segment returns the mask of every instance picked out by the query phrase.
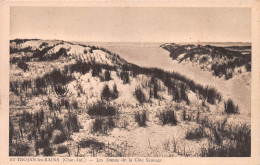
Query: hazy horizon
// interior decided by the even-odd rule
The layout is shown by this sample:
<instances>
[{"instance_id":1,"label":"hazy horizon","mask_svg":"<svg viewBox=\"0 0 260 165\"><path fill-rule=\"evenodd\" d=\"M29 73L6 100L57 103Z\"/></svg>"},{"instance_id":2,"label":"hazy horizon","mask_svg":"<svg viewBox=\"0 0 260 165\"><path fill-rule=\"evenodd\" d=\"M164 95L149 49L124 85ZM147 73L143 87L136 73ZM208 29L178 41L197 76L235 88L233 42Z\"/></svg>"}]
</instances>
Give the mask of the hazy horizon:
<instances>
[{"instance_id":1,"label":"hazy horizon","mask_svg":"<svg viewBox=\"0 0 260 165\"><path fill-rule=\"evenodd\" d=\"M165 42L161 41L160 42L154 41L155 42L150 41L152 42L146 41L88 41L72 40L56 39L50 39L34 38L10 38L10 40L23 39L27 39L31 40L35 39L40 40L58 40L68 42L85 43L196 43L194 44L199 43L250 43L250 44L253 42L249 41L244 41L246 42L240 41L216 41L206 42L208 41L200 42L189 42L181 41L183 42L179 41L171 41L173 42L169 41Z\"/></svg>"},{"instance_id":2,"label":"hazy horizon","mask_svg":"<svg viewBox=\"0 0 260 165\"><path fill-rule=\"evenodd\" d=\"M160 7L31 7L21 6L19 7L11 7L10 22L11 23L10 34L10 39L21 38L27 38L54 39L70 41L99 42L188 42L251 42L251 8L182 8Z\"/></svg>"}]
</instances>

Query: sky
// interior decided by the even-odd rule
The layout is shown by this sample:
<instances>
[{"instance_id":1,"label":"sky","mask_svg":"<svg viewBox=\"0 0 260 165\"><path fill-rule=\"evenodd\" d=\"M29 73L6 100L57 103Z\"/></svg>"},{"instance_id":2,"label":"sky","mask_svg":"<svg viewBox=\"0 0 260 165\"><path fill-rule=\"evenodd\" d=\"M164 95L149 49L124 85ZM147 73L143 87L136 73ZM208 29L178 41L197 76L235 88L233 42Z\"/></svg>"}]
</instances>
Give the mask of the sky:
<instances>
[{"instance_id":1,"label":"sky","mask_svg":"<svg viewBox=\"0 0 260 165\"><path fill-rule=\"evenodd\" d=\"M22 38L57 39L69 41L85 41L108 42L251 42L251 12L250 8L183 8L161 7L151 8L153 7L23 7L11 7L10 20L10 39Z\"/></svg>"}]
</instances>

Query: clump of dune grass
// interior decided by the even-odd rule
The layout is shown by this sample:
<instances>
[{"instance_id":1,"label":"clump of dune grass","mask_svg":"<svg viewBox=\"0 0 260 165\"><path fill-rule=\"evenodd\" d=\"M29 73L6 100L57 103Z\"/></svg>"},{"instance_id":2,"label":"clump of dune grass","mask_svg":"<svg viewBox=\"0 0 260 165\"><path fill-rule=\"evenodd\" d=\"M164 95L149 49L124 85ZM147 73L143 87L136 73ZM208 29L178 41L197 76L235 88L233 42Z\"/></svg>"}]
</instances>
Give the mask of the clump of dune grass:
<instances>
[{"instance_id":1,"label":"clump of dune grass","mask_svg":"<svg viewBox=\"0 0 260 165\"><path fill-rule=\"evenodd\" d=\"M88 108L88 114L94 116L112 116L116 115L117 111L115 107L103 104L99 102L96 104L95 104Z\"/></svg>"},{"instance_id":2,"label":"clump of dune grass","mask_svg":"<svg viewBox=\"0 0 260 165\"><path fill-rule=\"evenodd\" d=\"M92 130L94 133L97 132L104 134L107 134L108 132L108 130L110 130L114 128L115 127L115 123L112 117L108 117L108 119L103 118L99 117L95 119L92 126Z\"/></svg>"},{"instance_id":3,"label":"clump of dune grass","mask_svg":"<svg viewBox=\"0 0 260 165\"><path fill-rule=\"evenodd\" d=\"M227 103L225 100L224 105L224 111L229 114L231 113L235 113L233 114L238 113L239 113L239 109L238 105L235 105L233 101L230 99L228 99Z\"/></svg>"},{"instance_id":4,"label":"clump of dune grass","mask_svg":"<svg viewBox=\"0 0 260 165\"><path fill-rule=\"evenodd\" d=\"M58 146L57 151L58 154L60 154L68 152L68 147L67 147L63 145L62 146Z\"/></svg>"},{"instance_id":5,"label":"clump of dune grass","mask_svg":"<svg viewBox=\"0 0 260 165\"><path fill-rule=\"evenodd\" d=\"M177 125L177 121L178 122L174 112L173 110L165 110L167 111L159 112L158 118L159 116L159 119L162 123L164 125L168 124Z\"/></svg>"},{"instance_id":6,"label":"clump of dune grass","mask_svg":"<svg viewBox=\"0 0 260 165\"><path fill-rule=\"evenodd\" d=\"M26 143L19 143L21 144L16 144L13 146L11 146L15 149L14 151L12 150L9 151L9 156L27 156L29 152L30 148L28 144Z\"/></svg>"},{"instance_id":7,"label":"clump of dune grass","mask_svg":"<svg viewBox=\"0 0 260 165\"><path fill-rule=\"evenodd\" d=\"M67 140L67 137L65 133L61 132L61 134L56 135L54 138L53 142L54 144L58 144L62 143Z\"/></svg>"},{"instance_id":8,"label":"clump of dune grass","mask_svg":"<svg viewBox=\"0 0 260 165\"><path fill-rule=\"evenodd\" d=\"M92 128L92 131L95 132L103 132L103 119L99 118L96 118L94 121Z\"/></svg>"},{"instance_id":9,"label":"clump of dune grass","mask_svg":"<svg viewBox=\"0 0 260 165\"><path fill-rule=\"evenodd\" d=\"M201 125L200 126L194 129L189 129L186 133L186 139L189 140L198 140L206 136L205 129L205 127Z\"/></svg>"},{"instance_id":10,"label":"clump of dune grass","mask_svg":"<svg viewBox=\"0 0 260 165\"><path fill-rule=\"evenodd\" d=\"M135 89L135 92L134 92L136 99L140 102L138 103L142 103L141 104L145 102L145 96L140 88Z\"/></svg>"},{"instance_id":11,"label":"clump of dune grass","mask_svg":"<svg viewBox=\"0 0 260 165\"><path fill-rule=\"evenodd\" d=\"M53 154L53 149L49 146L45 146L47 147L44 147L43 151L43 155L46 156L52 156Z\"/></svg>"},{"instance_id":12,"label":"clump of dune grass","mask_svg":"<svg viewBox=\"0 0 260 165\"><path fill-rule=\"evenodd\" d=\"M209 127L213 133L213 137L212 138L209 142L209 146L201 148L201 156L210 157L249 157L251 154L251 131L250 126L246 124L230 125L226 124L227 120L225 119L224 121L215 123Z\"/></svg>"},{"instance_id":13,"label":"clump of dune grass","mask_svg":"<svg viewBox=\"0 0 260 165\"><path fill-rule=\"evenodd\" d=\"M139 112L135 113L135 120L138 124L140 127L145 127L146 125L147 118L146 111L142 111L142 113Z\"/></svg>"},{"instance_id":14,"label":"clump of dune grass","mask_svg":"<svg viewBox=\"0 0 260 165\"><path fill-rule=\"evenodd\" d=\"M97 148L101 150L102 149L106 146L105 145L103 142L99 142L95 139L85 139L79 142L79 146L83 148L88 148L92 146L95 148Z\"/></svg>"}]
</instances>

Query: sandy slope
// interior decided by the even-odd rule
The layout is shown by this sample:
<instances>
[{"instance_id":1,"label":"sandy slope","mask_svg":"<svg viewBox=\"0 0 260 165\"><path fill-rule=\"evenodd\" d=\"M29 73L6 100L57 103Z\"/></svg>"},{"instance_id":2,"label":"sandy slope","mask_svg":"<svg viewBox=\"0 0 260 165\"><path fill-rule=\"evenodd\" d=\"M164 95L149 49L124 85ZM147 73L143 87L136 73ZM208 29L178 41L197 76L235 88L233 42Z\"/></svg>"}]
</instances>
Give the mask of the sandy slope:
<instances>
[{"instance_id":1,"label":"sandy slope","mask_svg":"<svg viewBox=\"0 0 260 165\"><path fill-rule=\"evenodd\" d=\"M67 95L67 99L72 100L77 100L80 108L75 110L78 114L79 120L82 127L78 132L73 132L72 139L61 144L68 146L75 157L77 149L77 142L86 138L94 138L98 141L106 144L110 143L110 147L123 153L124 145L127 141L127 152L124 156L174 156L183 155L187 153L193 152L193 156L200 151L201 146L208 142L205 138L198 140L200 141L185 140L185 133L188 129L192 129L198 125L194 122L182 121L181 117L184 111L176 108L177 118L179 122L177 126L166 125L162 125L156 115L159 111L164 110L175 105L170 96L168 95L164 86L162 86L161 97L165 99L161 102L153 98L151 102L140 106L133 95L136 87L146 83L150 78L145 75L139 75L133 78L131 76L129 84L123 84L123 81L118 77L114 71L111 71L111 81L101 82L99 78L92 76L91 72L81 75L78 73L72 73L76 79L68 84L69 91ZM169 71L177 71L200 84L213 86L223 94L224 99L231 98L240 106L242 115L230 115L231 122L244 120L248 121L250 112L250 85L246 85L242 78L233 79L226 81L226 80L213 77L211 73L206 71L202 71L198 68L187 64L180 64L171 60L168 54L168 52L156 46L142 46L137 48L133 47L129 48L119 49L123 52L118 52L108 48L111 52L115 52L125 59L129 61L140 65L152 67L159 67ZM116 105L120 113L120 118L115 121L117 127L110 131L106 134L92 133L91 128L94 119L86 113L86 105L90 105L98 101L101 96L101 91L106 83L111 90L116 83L119 93L119 98L111 101L110 105ZM201 110L201 103L193 92L189 92L189 98L192 105L187 107L183 102L177 105L188 108L187 112L196 115L195 110ZM223 109L223 105L209 105L211 110L204 114L209 116L210 121L214 121L218 118L222 119L227 116L222 114ZM148 116L147 126L144 128L138 126L134 117L134 112L147 110ZM47 100L47 96L36 97L28 102L27 106L34 110L40 110L44 105ZM100 61L106 62L109 58L105 53L98 51L93 51L95 55L99 57ZM90 148L81 148L80 153L81 156L91 156L91 152ZM35 67L33 61L29 67L35 68L36 72L44 69L44 63L39 63L40 69ZM173 136L178 142L178 148L176 152L173 152ZM82 86L83 93L78 97L77 86ZM121 127L122 120L126 120L129 124L125 128ZM59 101L54 94L48 96L54 101ZM11 101L19 101L19 97L15 98L11 95ZM17 107L11 108L10 112L16 112ZM33 72L28 77L32 77L37 74ZM147 93L148 89L143 88L143 92ZM63 119L66 111L62 111ZM18 70L14 67L11 67L11 70ZM15 71L10 73L19 75ZM104 152L97 155L103 156ZM21 74L21 78L27 76ZM62 66L59 62L55 64ZM75 51L73 54L80 54ZM246 79L250 75L245 75Z\"/></svg>"},{"instance_id":2,"label":"sandy slope","mask_svg":"<svg viewBox=\"0 0 260 165\"><path fill-rule=\"evenodd\" d=\"M209 85L215 87L218 91L222 93L222 96L226 99L231 98L235 101L234 102L238 104L242 113L245 114L249 114L251 113L250 108L251 110L251 86L250 84L246 84L244 80L242 79L247 79L251 77L248 73L232 79L226 81L224 78L217 78L213 76L210 72L200 70L198 67L192 66L188 64L181 64L177 63L179 62L173 61L173 68L172 70L182 73L182 74L198 83L202 84L203 85Z\"/></svg>"},{"instance_id":3,"label":"sandy slope","mask_svg":"<svg viewBox=\"0 0 260 165\"><path fill-rule=\"evenodd\" d=\"M160 45L152 44L148 46L137 46L139 45L131 46L123 46L119 47L113 46L109 46L105 45L104 47L111 51L119 54L123 58L130 62L135 63L142 66L151 67L158 67L168 71L175 71L180 73L200 84L205 85L209 85L215 87L218 91L222 93L222 94L225 99L232 98L239 106L242 114L251 115L251 83L247 85L247 82L250 82L251 77L250 73L245 73L228 80L224 80L224 78L217 78L213 76L211 72L207 71L202 71L199 67L195 66L191 66L190 64L181 64L176 61L172 60L169 56L169 52L159 47Z\"/></svg>"}]
</instances>

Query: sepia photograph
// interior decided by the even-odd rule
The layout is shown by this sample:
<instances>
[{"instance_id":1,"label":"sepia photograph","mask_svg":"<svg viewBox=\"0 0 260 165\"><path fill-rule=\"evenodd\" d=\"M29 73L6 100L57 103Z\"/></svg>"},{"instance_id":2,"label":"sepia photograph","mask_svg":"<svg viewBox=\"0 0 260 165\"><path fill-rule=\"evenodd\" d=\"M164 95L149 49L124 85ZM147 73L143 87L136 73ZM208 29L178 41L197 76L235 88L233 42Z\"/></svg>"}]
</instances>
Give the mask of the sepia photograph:
<instances>
[{"instance_id":1,"label":"sepia photograph","mask_svg":"<svg viewBox=\"0 0 260 165\"><path fill-rule=\"evenodd\" d=\"M112 157L147 157L144 162L160 162L162 157L251 157L251 111L252 31L252 8L218 7L79 7L67 6L63 7L47 6L11 6L10 10L9 63L9 96L9 143L9 157L108 157L107 161L116 161Z\"/></svg>"}]
</instances>

